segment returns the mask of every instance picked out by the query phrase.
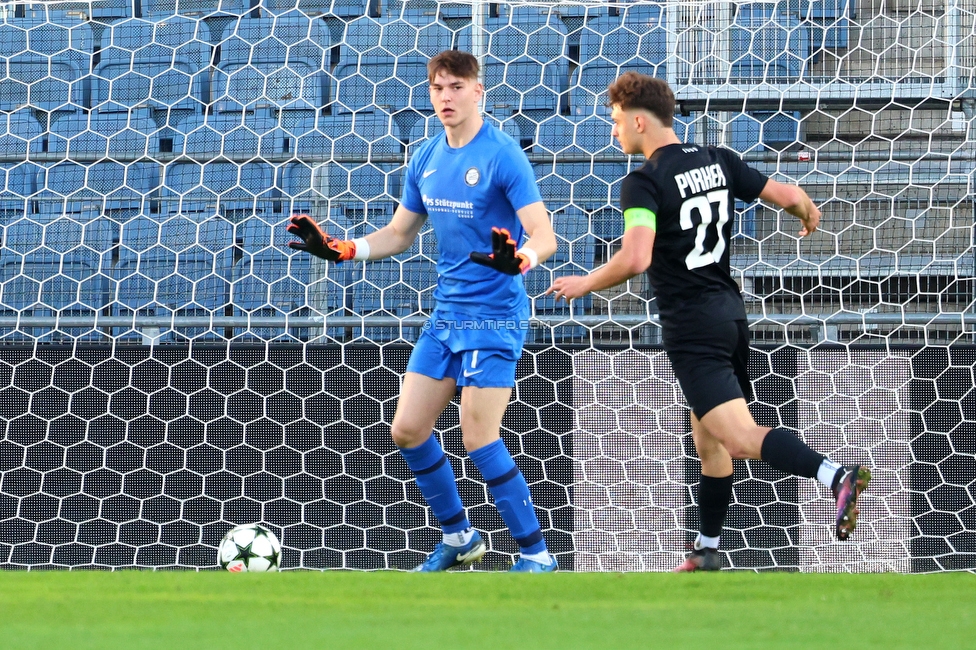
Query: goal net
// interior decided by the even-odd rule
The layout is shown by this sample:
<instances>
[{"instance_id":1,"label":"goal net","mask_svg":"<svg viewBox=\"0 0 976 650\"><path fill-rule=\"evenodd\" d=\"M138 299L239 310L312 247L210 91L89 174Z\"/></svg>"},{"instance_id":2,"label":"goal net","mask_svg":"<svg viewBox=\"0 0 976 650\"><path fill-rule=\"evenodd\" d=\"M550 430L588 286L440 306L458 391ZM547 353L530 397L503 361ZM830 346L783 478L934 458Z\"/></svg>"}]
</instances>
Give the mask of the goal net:
<instances>
[{"instance_id":1,"label":"goal net","mask_svg":"<svg viewBox=\"0 0 976 650\"><path fill-rule=\"evenodd\" d=\"M605 87L622 71L636 70L667 79L677 93L677 133L689 142L730 147L770 177L802 185L824 210L820 233L802 240L790 215L758 204L737 205L731 262L746 299L755 346L750 364L760 424L795 428L812 447L838 461L869 463L875 472L852 542L834 542L831 495L812 481L783 476L761 463L736 463L735 491L721 548L732 568L816 571L934 571L976 568L976 419L974 315L974 0L835 0L499 3L377 0L94 0L76 3L0 3L0 564L11 567L217 567L216 543L233 524L262 522L283 540L285 568L406 568L418 564L440 534L388 433L411 343L432 307L438 251L432 230L424 230L411 250L387 261L329 266L289 250L284 224L293 212L311 213L331 234L358 238L386 224L398 203L406 162L419 143L441 131L426 91L426 60L451 47L473 51L482 62L485 118L519 141L533 165L559 240L559 252L525 279L534 305L532 327L502 434L529 483L550 549L569 570L670 570L697 531L696 496L700 470L690 435L689 413L661 346L655 301L643 277L563 307L542 294L556 276L590 270L610 257L622 237L619 180L642 161L624 156L611 137ZM460 440L456 402L437 423L472 521L490 539L484 569L501 568L517 552Z\"/></svg>"}]
</instances>

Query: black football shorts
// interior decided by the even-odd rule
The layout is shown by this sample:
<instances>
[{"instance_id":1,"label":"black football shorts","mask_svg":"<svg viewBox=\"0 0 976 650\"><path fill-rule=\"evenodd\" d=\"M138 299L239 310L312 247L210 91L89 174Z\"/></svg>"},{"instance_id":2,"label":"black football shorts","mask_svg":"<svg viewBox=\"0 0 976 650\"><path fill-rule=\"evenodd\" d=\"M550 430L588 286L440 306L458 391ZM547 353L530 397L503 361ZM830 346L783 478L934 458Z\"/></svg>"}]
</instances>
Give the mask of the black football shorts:
<instances>
[{"instance_id":1,"label":"black football shorts","mask_svg":"<svg viewBox=\"0 0 976 650\"><path fill-rule=\"evenodd\" d=\"M667 328L662 332L664 346L676 377L688 403L699 420L716 406L735 399L743 398L748 402L754 398L748 370L750 336L746 320L736 320L703 325L697 323L681 328Z\"/></svg>"}]
</instances>

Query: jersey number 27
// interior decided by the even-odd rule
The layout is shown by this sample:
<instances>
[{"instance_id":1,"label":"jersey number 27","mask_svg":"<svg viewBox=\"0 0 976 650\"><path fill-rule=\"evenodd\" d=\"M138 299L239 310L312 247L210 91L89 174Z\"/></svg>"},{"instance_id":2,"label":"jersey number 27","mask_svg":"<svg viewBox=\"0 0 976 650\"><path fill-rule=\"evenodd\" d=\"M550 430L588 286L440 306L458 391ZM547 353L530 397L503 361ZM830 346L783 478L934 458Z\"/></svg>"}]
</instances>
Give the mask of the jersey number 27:
<instances>
[{"instance_id":1,"label":"jersey number 27","mask_svg":"<svg viewBox=\"0 0 976 650\"><path fill-rule=\"evenodd\" d=\"M687 269L692 270L712 264L720 261L725 251L726 243L724 236L724 225L730 219L729 208L729 190L725 188L689 198L682 203L680 210L680 225L683 230L690 230L695 227L693 212L698 212L700 218L697 227L694 249L685 257ZM704 247L706 238L710 227L715 227L717 235L717 240L711 251L706 251ZM713 204L717 204L717 221L713 222Z\"/></svg>"}]
</instances>

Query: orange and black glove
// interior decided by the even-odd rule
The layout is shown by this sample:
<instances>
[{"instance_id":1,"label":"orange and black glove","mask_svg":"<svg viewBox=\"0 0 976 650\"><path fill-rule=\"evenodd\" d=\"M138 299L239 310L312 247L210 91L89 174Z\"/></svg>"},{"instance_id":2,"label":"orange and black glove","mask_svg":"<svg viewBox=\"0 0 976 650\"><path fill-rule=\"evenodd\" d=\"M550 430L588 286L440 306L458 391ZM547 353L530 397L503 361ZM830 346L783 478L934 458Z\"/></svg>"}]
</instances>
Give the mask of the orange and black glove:
<instances>
[{"instance_id":1,"label":"orange and black glove","mask_svg":"<svg viewBox=\"0 0 976 650\"><path fill-rule=\"evenodd\" d=\"M310 216L302 214L292 216L290 223L287 227L287 231L301 238L301 242L293 241L288 244L290 248L306 252L317 257L336 263L353 259L356 253L356 244L349 240L339 240L324 233L318 225Z\"/></svg>"},{"instance_id":2,"label":"orange and black glove","mask_svg":"<svg viewBox=\"0 0 976 650\"><path fill-rule=\"evenodd\" d=\"M473 252L468 255L472 262L487 266L507 275L518 275L526 272L533 266L525 254L516 251L516 242L512 239L508 229L492 227L492 244L493 252L489 254L478 252Z\"/></svg>"}]
</instances>

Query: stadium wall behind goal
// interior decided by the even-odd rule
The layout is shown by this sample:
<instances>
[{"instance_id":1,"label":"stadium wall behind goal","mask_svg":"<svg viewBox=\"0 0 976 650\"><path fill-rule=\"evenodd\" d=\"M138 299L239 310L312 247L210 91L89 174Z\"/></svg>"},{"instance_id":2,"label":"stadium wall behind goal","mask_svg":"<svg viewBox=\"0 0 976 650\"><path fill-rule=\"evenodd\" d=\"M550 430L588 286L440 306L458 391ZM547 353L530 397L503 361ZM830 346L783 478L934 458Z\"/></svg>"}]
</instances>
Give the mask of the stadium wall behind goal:
<instances>
[{"instance_id":1,"label":"stadium wall behind goal","mask_svg":"<svg viewBox=\"0 0 976 650\"><path fill-rule=\"evenodd\" d=\"M0 473L0 564L7 567L216 567L216 544L232 524L262 522L272 527L284 544L283 567L376 569L413 567L441 535L388 434L408 345L309 346L269 344L240 346L0 346ZM843 461L867 461L876 472L853 541L841 544L832 539L832 500L814 482L785 477L762 464L736 463L735 495L722 545L733 568L823 571L931 571L976 568L976 401L972 373L976 349L969 347L844 348L836 345L811 349L786 346L755 351L750 365L759 390L755 410L760 422L797 427L813 447ZM655 347L565 348L534 346L521 359L515 399L503 423L503 435L529 483L546 537L563 570L668 570L678 562L697 526L690 504L697 479L688 415L663 352ZM501 569L517 550L461 446L456 403L438 423L474 525L488 534L490 551L481 568Z\"/></svg>"}]
</instances>

